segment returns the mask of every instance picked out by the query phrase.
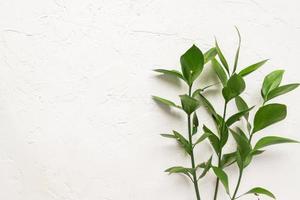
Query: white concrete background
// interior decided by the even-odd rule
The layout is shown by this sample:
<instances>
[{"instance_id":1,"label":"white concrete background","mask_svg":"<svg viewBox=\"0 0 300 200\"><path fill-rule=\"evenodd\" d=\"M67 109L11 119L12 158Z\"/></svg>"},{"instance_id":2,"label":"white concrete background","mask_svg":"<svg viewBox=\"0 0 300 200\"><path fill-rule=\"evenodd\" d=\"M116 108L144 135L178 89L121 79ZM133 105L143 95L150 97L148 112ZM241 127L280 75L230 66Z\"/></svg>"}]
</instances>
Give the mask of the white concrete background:
<instances>
[{"instance_id":1,"label":"white concrete background","mask_svg":"<svg viewBox=\"0 0 300 200\"><path fill-rule=\"evenodd\" d=\"M181 176L169 176L162 171L173 165L189 165L189 161L174 142L161 138L158 134L175 129L184 133L186 127L183 116L176 111L165 111L150 99L151 94L160 95L178 101L177 95L185 92L186 88L173 80L165 81L150 71L154 68L179 68L179 56L194 43L206 51L212 44L214 35L218 38L220 44L231 63L238 40L233 25L239 26L243 39L240 64L240 68L266 58L271 59L263 68L247 78L248 86L244 96L252 106L260 103L259 89L264 75L277 68L287 69L283 82L299 82L300 2L295 0L280 1L268 0L261 1L251 0L195 0L177 1L155 0L25 0L0 0L0 182L0 199L11 200L171 200L188 200L195 199L192 186ZM263 156L256 158L253 165L247 168L241 188L241 193L253 186L263 186L273 191L280 200L298 199L300 172L300 145L282 145L270 148ZM279 98L277 102L285 102L289 107L289 114L286 121L268 128L264 133L279 135L300 139L298 127L300 115L300 90ZM212 199L214 179L211 173L200 184L203 200ZM212 151L207 143L200 147L197 157L198 162L207 158ZM211 67L207 66L198 85L203 86L213 82L209 77ZM220 112L222 100L214 97L216 93L209 94ZM211 125L210 119L201 110L200 118L201 122ZM237 171L234 167L227 172L234 176L230 180L232 187L235 183ZM253 196L243 199L255 199ZM221 189L220 197L225 191Z\"/></svg>"}]
</instances>

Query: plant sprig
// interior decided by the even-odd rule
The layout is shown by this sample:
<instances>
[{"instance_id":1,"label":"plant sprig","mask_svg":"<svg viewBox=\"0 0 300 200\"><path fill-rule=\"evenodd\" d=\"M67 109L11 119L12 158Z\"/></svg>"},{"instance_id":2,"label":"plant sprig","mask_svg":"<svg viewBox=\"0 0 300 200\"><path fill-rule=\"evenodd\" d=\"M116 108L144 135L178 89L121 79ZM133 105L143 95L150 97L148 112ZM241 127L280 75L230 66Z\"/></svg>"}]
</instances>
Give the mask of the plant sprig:
<instances>
[{"instance_id":1,"label":"plant sprig","mask_svg":"<svg viewBox=\"0 0 300 200\"><path fill-rule=\"evenodd\" d=\"M262 187L255 187L242 194L238 195L240 186L243 179L243 173L246 169L253 161L253 157L260 155L265 152L265 148L271 145L286 143L299 143L295 140L278 136L267 136L260 138L255 144L252 139L266 128L285 119L287 114L287 109L286 105L277 103L270 103L270 101L297 88L300 84L296 83L281 85L284 72L283 70L276 70L268 74L264 79L261 90L262 102L260 106L248 106L247 102L242 96L246 88L246 84L244 77L254 72L266 63L267 59L248 66L237 72L241 46L241 37L237 28L239 40L232 69L228 63L216 39L215 46L203 54L199 48L194 45L183 54L180 59L181 67L181 72L176 70L157 69L153 71L175 77L185 82L187 87L187 93L180 96L181 105L178 105L172 101L157 96L153 96L154 100L164 105L176 108L184 112L187 118L187 137L175 130L170 134L161 134L163 137L175 139L190 158L191 162L191 166L187 167L177 166L169 168L165 171L171 174L176 173L182 174L188 177L193 184L197 200L201 199L198 181L202 178L212 169L216 177L215 190L213 196L213 200L218 200L219 186L221 182L230 200L234 200L248 194L261 195L265 195L275 199L275 195L268 190ZM220 82L206 87L193 90L195 80L199 78L204 67L209 62L211 62L211 66ZM221 82L222 89L220 93L224 100L223 110L221 116L204 94L207 89ZM195 163L195 159L194 148L207 139L214 150L213 154L208 160L198 164ZM203 124L201 134L199 129L200 123L196 111L201 105L205 107L210 114L216 126L216 132ZM238 169L238 180L232 192L229 187L230 178L226 172L226 168L232 165L236 165ZM224 149L228 142L229 135L232 135L236 143L236 150L232 152L225 152ZM237 108L237 112L230 115L227 108L233 100ZM213 162L213 157L217 157L217 163ZM254 117L249 117L255 110ZM197 140L193 140L196 135L199 135ZM242 122L237 125L238 120ZM199 176L200 169L202 171Z\"/></svg>"},{"instance_id":2,"label":"plant sprig","mask_svg":"<svg viewBox=\"0 0 300 200\"><path fill-rule=\"evenodd\" d=\"M171 101L157 96L153 96L153 99L165 105L178 108L183 111L186 115L187 119L187 125L188 139L187 139L179 133L173 130L173 134L162 134L163 137L171 138L176 139L190 157L191 161L191 167L184 167L178 166L167 169L166 172L173 173L180 173L188 176L194 185L197 200L201 200L199 189L198 181L205 176L205 174L210 170L212 158L205 162L196 165L195 161L194 148L208 137L209 137L209 133L203 133L194 143L193 136L197 134L199 124L197 115L195 111L197 110L200 105L200 101L194 97L195 92L201 92L212 86L208 86L204 88L193 91L193 85L195 81L201 73L205 64L211 60L215 57L217 53L215 48L212 48L203 54L197 46L194 45L189 49L182 55L180 59L181 67L181 72L174 70L157 69L153 71L161 73L165 75L172 76L178 78L182 80L186 83L187 87L187 93L179 96L181 101L181 106L177 105ZM202 173L198 177L197 172L200 169L202 169Z\"/></svg>"}]
</instances>

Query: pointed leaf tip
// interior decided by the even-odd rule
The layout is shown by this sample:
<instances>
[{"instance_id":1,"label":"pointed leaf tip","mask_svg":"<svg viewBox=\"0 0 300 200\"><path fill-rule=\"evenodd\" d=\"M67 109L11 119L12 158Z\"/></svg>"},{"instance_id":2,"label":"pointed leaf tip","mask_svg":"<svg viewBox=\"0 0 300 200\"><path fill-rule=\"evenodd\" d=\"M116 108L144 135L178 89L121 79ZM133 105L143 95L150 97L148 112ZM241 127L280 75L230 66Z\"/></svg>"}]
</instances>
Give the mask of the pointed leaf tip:
<instances>
[{"instance_id":1,"label":"pointed leaf tip","mask_svg":"<svg viewBox=\"0 0 300 200\"><path fill-rule=\"evenodd\" d=\"M185 81L184 77L182 75L179 71L175 70L158 69L155 69L152 71L157 72L163 74L163 75L176 77Z\"/></svg>"},{"instance_id":2,"label":"pointed leaf tip","mask_svg":"<svg viewBox=\"0 0 300 200\"><path fill-rule=\"evenodd\" d=\"M216 39L215 37L215 45L217 52L217 54L223 66L228 74L230 74L229 71L229 67L228 63L225 58L220 48Z\"/></svg>"},{"instance_id":3,"label":"pointed leaf tip","mask_svg":"<svg viewBox=\"0 0 300 200\"><path fill-rule=\"evenodd\" d=\"M300 85L297 83L293 83L295 84L289 84L281 86L278 87L270 91L266 98L266 101L268 101L276 97L287 93L297 88Z\"/></svg>"},{"instance_id":4,"label":"pointed leaf tip","mask_svg":"<svg viewBox=\"0 0 300 200\"><path fill-rule=\"evenodd\" d=\"M284 70L275 70L267 75L264 79L261 91L261 94L264 100L266 101L267 97L270 92L271 91L279 86L282 80L283 74L284 74Z\"/></svg>"},{"instance_id":5,"label":"pointed leaf tip","mask_svg":"<svg viewBox=\"0 0 300 200\"><path fill-rule=\"evenodd\" d=\"M263 65L269 60L267 59L265 60L263 60L257 63L251 65L245 68L238 73L239 75L243 77L246 76L251 73L255 71Z\"/></svg>"},{"instance_id":6,"label":"pointed leaf tip","mask_svg":"<svg viewBox=\"0 0 300 200\"><path fill-rule=\"evenodd\" d=\"M270 197L274 199L276 199L275 195L273 193L266 189L261 187L257 187L253 188L244 194L244 195L249 194L259 195L262 194Z\"/></svg>"},{"instance_id":7,"label":"pointed leaf tip","mask_svg":"<svg viewBox=\"0 0 300 200\"><path fill-rule=\"evenodd\" d=\"M174 107L182 109L181 108L181 107L177 105L173 102L164 98L163 98L156 96L152 96L152 99L166 106Z\"/></svg>"},{"instance_id":8,"label":"pointed leaf tip","mask_svg":"<svg viewBox=\"0 0 300 200\"><path fill-rule=\"evenodd\" d=\"M256 144L254 148L254 150L258 150L271 145L286 143L298 143L300 142L292 139L286 138L275 136L267 136L262 138L256 143Z\"/></svg>"}]
</instances>

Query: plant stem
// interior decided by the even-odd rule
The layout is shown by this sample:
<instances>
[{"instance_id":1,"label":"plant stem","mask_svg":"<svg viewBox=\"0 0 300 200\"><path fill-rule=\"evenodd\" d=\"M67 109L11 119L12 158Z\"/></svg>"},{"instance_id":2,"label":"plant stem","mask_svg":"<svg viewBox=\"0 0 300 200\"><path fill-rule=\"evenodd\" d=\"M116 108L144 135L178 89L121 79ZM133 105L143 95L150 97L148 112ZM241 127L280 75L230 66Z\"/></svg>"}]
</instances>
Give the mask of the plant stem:
<instances>
[{"instance_id":1,"label":"plant stem","mask_svg":"<svg viewBox=\"0 0 300 200\"><path fill-rule=\"evenodd\" d=\"M194 169L192 176L197 200L201 200L200 196L198 183L196 171L195 166L194 152L193 149L192 149L190 157L191 157L191 161L192 169ZM191 116L189 113L188 118L188 128L189 142L192 146L193 143L192 137L191 120ZM189 90L189 96L191 96L192 85L191 87L190 85Z\"/></svg>"},{"instance_id":2,"label":"plant stem","mask_svg":"<svg viewBox=\"0 0 300 200\"><path fill-rule=\"evenodd\" d=\"M227 103L229 103L225 101L223 113L223 115L221 127L220 137L221 139L224 131L225 121L225 120L227 108ZM214 196L214 200L217 200L218 191L219 187L219 178L217 178L216 181ZM218 155L218 167L221 167L222 152L222 148L220 148L220 151Z\"/></svg>"},{"instance_id":3,"label":"plant stem","mask_svg":"<svg viewBox=\"0 0 300 200\"><path fill-rule=\"evenodd\" d=\"M188 91L189 96L191 97L192 95L192 85L190 85Z\"/></svg>"},{"instance_id":4,"label":"plant stem","mask_svg":"<svg viewBox=\"0 0 300 200\"><path fill-rule=\"evenodd\" d=\"M249 143L250 145L253 137L253 133L251 133L250 136L249 141Z\"/></svg>"},{"instance_id":5,"label":"plant stem","mask_svg":"<svg viewBox=\"0 0 300 200\"><path fill-rule=\"evenodd\" d=\"M233 195L231 200L234 200L237 194L241 181L243 173L243 169L242 169L240 170L239 171L239 176L238 181L236 186L235 191Z\"/></svg>"},{"instance_id":6,"label":"plant stem","mask_svg":"<svg viewBox=\"0 0 300 200\"><path fill-rule=\"evenodd\" d=\"M235 191L231 199L232 200L234 200L236 197L238 190L240 186L241 181L243 173L243 169L240 169L239 171L239 175L237 184L235 190ZM249 139L249 144L251 145L252 140L253 138L253 134L254 136L253 130L251 131L249 131L250 136Z\"/></svg>"},{"instance_id":7,"label":"plant stem","mask_svg":"<svg viewBox=\"0 0 300 200\"><path fill-rule=\"evenodd\" d=\"M238 190L240 186L241 181L243 173L243 169L240 169L239 171L239 175L237 183L233 196L232 196L231 200L235 200ZM249 141L250 146L251 144L252 139L253 137L253 132L248 133L250 134Z\"/></svg>"},{"instance_id":8,"label":"plant stem","mask_svg":"<svg viewBox=\"0 0 300 200\"><path fill-rule=\"evenodd\" d=\"M214 196L214 200L218 199L217 198L218 191L219 185L219 178L217 178L216 181L215 189ZM218 163L219 166L220 161L220 157Z\"/></svg>"},{"instance_id":9,"label":"plant stem","mask_svg":"<svg viewBox=\"0 0 300 200\"><path fill-rule=\"evenodd\" d=\"M193 181L196 194L197 200L200 200L199 188L198 186L197 177L196 170L194 170L193 175L192 173L193 177ZM192 144L192 140L191 123L191 118L189 114L188 117L188 124L189 140L190 144ZM190 156L191 158L192 169L195 169L195 162L193 149Z\"/></svg>"}]
</instances>

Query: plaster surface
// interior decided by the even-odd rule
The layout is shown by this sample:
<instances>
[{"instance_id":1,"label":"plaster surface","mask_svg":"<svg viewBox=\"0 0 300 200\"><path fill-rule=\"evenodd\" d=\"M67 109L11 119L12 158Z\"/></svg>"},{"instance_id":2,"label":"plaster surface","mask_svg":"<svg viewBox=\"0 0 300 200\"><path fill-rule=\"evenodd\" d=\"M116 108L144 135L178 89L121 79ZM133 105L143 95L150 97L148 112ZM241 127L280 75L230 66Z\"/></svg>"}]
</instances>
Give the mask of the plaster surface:
<instances>
[{"instance_id":1,"label":"plaster surface","mask_svg":"<svg viewBox=\"0 0 300 200\"><path fill-rule=\"evenodd\" d=\"M188 200L195 199L192 185L181 176L169 176L162 171L172 165L182 165L189 166L189 159L174 142L160 137L159 133L166 133L174 129L185 133L184 116L175 110L165 110L153 102L150 95L159 95L178 102L177 94L186 93L186 87L175 80L163 80L150 70L157 68L180 69L179 57L194 43L204 51L212 47L215 35L228 60L232 64L237 43L237 37L234 26L238 26L242 35L242 45L239 69L264 59L270 59L268 63L252 75L246 78L249 83L243 96L251 106L261 103L259 90L264 76L275 69L285 69L284 83L299 82L300 28L300 2L295 0L280 1L268 0L188 0L184 1L150 0L30 0L0 0L0 189L0 199L14 200ZM244 192L254 186L263 186L274 192L280 200L297 199L299 195L300 163L300 145L282 145L268 148L265 154L255 159L255 165L250 166L245 173L247 180L242 182L240 191ZM278 98L274 101L288 104L288 119L267 129L260 136L271 134L300 139L299 127L300 109L300 94L299 90ZM214 177L211 173L199 184L204 200L212 199ZM211 83L211 69L208 64L196 86L202 87ZM207 159L212 151L207 142L198 149L197 162ZM209 97L221 113L222 99L215 98L215 92L210 92ZM235 184L238 170L233 167L227 171L235 177L230 180L231 190ZM199 121L211 126L211 119L205 114L200 114ZM224 190L220 188L220 196L224 195ZM252 195L243 199L255 199ZM232 104L231 113L236 112Z\"/></svg>"}]
</instances>

